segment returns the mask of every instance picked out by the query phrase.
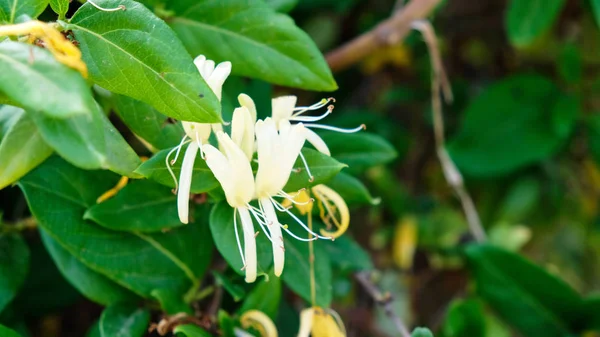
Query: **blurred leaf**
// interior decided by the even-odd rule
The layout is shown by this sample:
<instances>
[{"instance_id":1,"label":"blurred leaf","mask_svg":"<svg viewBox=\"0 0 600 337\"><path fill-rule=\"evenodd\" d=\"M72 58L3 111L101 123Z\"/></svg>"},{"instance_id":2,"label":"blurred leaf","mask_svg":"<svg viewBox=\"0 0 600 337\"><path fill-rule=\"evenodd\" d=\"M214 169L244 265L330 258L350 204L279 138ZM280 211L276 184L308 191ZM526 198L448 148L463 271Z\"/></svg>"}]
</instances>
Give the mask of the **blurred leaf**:
<instances>
[{"instance_id":1,"label":"blurred leaf","mask_svg":"<svg viewBox=\"0 0 600 337\"><path fill-rule=\"evenodd\" d=\"M411 335L411 337L433 337L433 333L427 328L426 328L419 327L414 329Z\"/></svg>"},{"instance_id":2,"label":"blurred leaf","mask_svg":"<svg viewBox=\"0 0 600 337\"><path fill-rule=\"evenodd\" d=\"M322 132L321 136L328 146L331 152L331 155L341 162L348 165L348 170L354 173L363 171L369 167L378 165L385 164L396 158L397 154L393 146L383 138L378 135L362 132L351 134L328 132Z\"/></svg>"},{"instance_id":3,"label":"blurred leaf","mask_svg":"<svg viewBox=\"0 0 600 337\"><path fill-rule=\"evenodd\" d=\"M195 0L180 0L168 4L168 9L175 12L176 16L170 19L169 23L192 55L205 54L208 58L218 61L231 61L233 74L257 78L276 84L318 91L332 91L337 89L337 85L325 60L313 42L288 16L275 12L270 6L259 0L234 0L228 1L210 0L199 2Z\"/></svg>"},{"instance_id":4,"label":"blurred leaf","mask_svg":"<svg viewBox=\"0 0 600 337\"><path fill-rule=\"evenodd\" d=\"M102 333L101 335L99 320L98 320L92 324L92 325L88 330L86 334L86 337L102 337Z\"/></svg>"},{"instance_id":5,"label":"blurred leaf","mask_svg":"<svg viewBox=\"0 0 600 337\"><path fill-rule=\"evenodd\" d=\"M282 286L280 278L270 274L269 280L260 280L251 291L247 295L238 311L239 315L247 311L252 310L258 310L269 316L272 320L276 319L282 292Z\"/></svg>"},{"instance_id":6,"label":"blurred leaf","mask_svg":"<svg viewBox=\"0 0 600 337\"><path fill-rule=\"evenodd\" d=\"M559 56L557 65L559 74L561 75L562 79L568 83L577 84L581 81L582 77L583 69L582 60L582 56L580 51L576 44L568 43L563 46Z\"/></svg>"},{"instance_id":7,"label":"blurred leaf","mask_svg":"<svg viewBox=\"0 0 600 337\"><path fill-rule=\"evenodd\" d=\"M176 326L173 332L177 334L177 333L182 334L187 337L213 337L210 333L203 329L195 325L189 324L184 324Z\"/></svg>"},{"instance_id":8,"label":"blurred leaf","mask_svg":"<svg viewBox=\"0 0 600 337\"><path fill-rule=\"evenodd\" d=\"M406 215L400 219L397 223L394 233L392 245L392 257L397 266L403 270L410 270L413 265L414 256L419 239L418 238L418 231L417 220L414 216Z\"/></svg>"},{"instance_id":9,"label":"blurred leaf","mask_svg":"<svg viewBox=\"0 0 600 337\"><path fill-rule=\"evenodd\" d=\"M140 163L140 159L115 128L101 110L98 104L95 108L88 116L77 116L66 119L51 118L33 110L28 110L27 114L32 118L45 142L52 147L55 151L72 164L85 169L109 169L120 174L132 177L139 177L133 172Z\"/></svg>"},{"instance_id":10,"label":"blurred leaf","mask_svg":"<svg viewBox=\"0 0 600 337\"><path fill-rule=\"evenodd\" d=\"M213 276L214 274L216 284L223 287L232 297L235 302L238 302L246 296L246 292L244 288L234 283L228 278L224 275L213 270Z\"/></svg>"},{"instance_id":11,"label":"blurred leaf","mask_svg":"<svg viewBox=\"0 0 600 337\"><path fill-rule=\"evenodd\" d=\"M126 10L108 12L99 10L87 2L81 6L66 25L66 29L72 30L82 50L82 58L89 68L90 79L100 86L115 93L126 95L149 104L165 115L181 120L205 123L220 123L220 105L215 95L202 78L180 41L167 24L142 5L132 0L95 0L96 4L105 8L115 8L121 5L125 6Z\"/></svg>"},{"instance_id":12,"label":"blurred leaf","mask_svg":"<svg viewBox=\"0 0 600 337\"><path fill-rule=\"evenodd\" d=\"M600 164L600 114L595 114L588 117L585 122L585 126L587 127L587 138L591 156L592 156L597 164Z\"/></svg>"},{"instance_id":13,"label":"blurred leaf","mask_svg":"<svg viewBox=\"0 0 600 337\"><path fill-rule=\"evenodd\" d=\"M131 305L123 304L115 304L106 308L102 313L100 320L100 329L102 337L141 337L145 335L150 321L150 312L146 309L137 308Z\"/></svg>"},{"instance_id":14,"label":"blurred leaf","mask_svg":"<svg viewBox=\"0 0 600 337\"><path fill-rule=\"evenodd\" d=\"M541 201L541 190L540 181L534 177L524 177L517 180L511 184L504 199L499 206L499 213L498 218L503 221L510 222L518 222L525 221L530 214L534 211Z\"/></svg>"},{"instance_id":15,"label":"blurred leaf","mask_svg":"<svg viewBox=\"0 0 600 337\"><path fill-rule=\"evenodd\" d=\"M175 183L167 168L166 156L171 149L166 149L157 153L138 167L136 172L147 178L155 181L161 184L174 188ZM192 176L191 193L200 193L209 191L220 186L204 160L196 158L194 165ZM175 163L171 167L176 177L179 179L180 171L184 156L180 155ZM173 153L168 160L173 160L175 155ZM181 149L182 153L185 152L185 149Z\"/></svg>"},{"instance_id":16,"label":"blurred leaf","mask_svg":"<svg viewBox=\"0 0 600 337\"><path fill-rule=\"evenodd\" d=\"M84 219L89 219L108 229L123 231L156 232L167 230L184 225L179 219L177 211L177 196L173 194L170 189L148 180L137 180L130 183L121 190L113 197L89 208L84 215Z\"/></svg>"},{"instance_id":17,"label":"blurred leaf","mask_svg":"<svg viewBox=\"0 0 600 337\"><path fill-rule=\"evenodd\" d=\"M59 19L63 19L68 11L71 0L50 0L50 5L53 11L59 15Z\"/></svg>"},{"instance_id":18,"label":"blurred leaf","mask_svg":"<svg viewBox=\"0 0 600 337\"><path fill-rule=\"evenodd\" d=\"M600 330L600 296L596 295L584 299L581 307L579 311L579 316L578 327L581 331L590 330Z\"/></svg>"},{"instance_id":19,"label":"blurred leaf","mask_svg":"<svg viewBox=\"0 0 600 337\"><path fill-rule=\"evenodd\" d=\"M165 288L177 293L186 292L204 273L210 261L212 248L207 232L206 220L202 213L195 213L196 223L166 233L148 234L110 231L82 219L86 209L95 203L97 197L116 183L117 176L105 171L85 171L78 169L55 157L51 158L22 179L19 184L25 195L32 214L36 217L40 226L44 230L66 250L89 268L105 276L126 288L144 297L149 297L151 290Z\"/></svg>"},{"instance_id":20,"label":"blurred leaf","mask_svg":"<svg viewBox=\"0 0 600 337\"><path fill-rule=\"evenodd\" d=\"M234 330L235 324L232 318L225 311L221 309L218 313L217 316L218 324L221 331L223 337L236 337L235 333L234 335Z\"/></svg>"},{"instance_id":21,"label":"blurred leaf","mask_svg":"<svg viewBox=\"0 0 600 337\"><path fill-rule=\"evenodd\" d=\"M265 0L265 4L266 3L275 10L282 13L287 13L291 11L297 4L299 0Z\"/></svg>"},{"instance_id":22,"label":"blurred leaf","mask_svg":"<svg viewBox=\"0 0 600 337\"><path fill-rule=\"evenodd\" d=\"M36 110L49 117L62 118L81 116L88 118L95 108L95 103L88 85L79 72L59 62L45 49L19 42L6 41L0 44L0 91L20 106L28 110ZM15 85L16 81L20 85Z\"/></svg>"},{"instance_id":23,"label":"blurred leaf","mask_svg":"<svg viewBox=\"0 0 600 337\"><path fill-rule=\"evenodd\" d=\"M157 299L160 303L161 307L167 314L171 315L175 315L179 313L186 313L193 316L193 312L188 304L186 304L183 298L180 294L176 294L172 292L167 289L156 289L151 292L151 296Z\"/></svg>"},{"instance_id":24,"label":"blurred leaf","mask_svg":"<svg viewBox=\"0 0 600 337\"><path fill-rule=\"evenodd\" d=\"M330 187L340 195L348 205L368 204L372 205L376 205L380 203L380 199L372 196L369 191L360 180L349 174L342 172L333 177L326 185Z\"/></svg>"},{"instance_id":25,"label":"blurred leaf","mask_svg":"<svg viewBox=\"0 0 600 337\"><path fill-rule=\"evenodd\" d=\"M209 221L211 233L217 249L234 271L240 275L246 275L242 269L243 265L236 240L233 217L234 211L226 202L221 202L214 206L211 212ZM272 245L268 238L262 233L256 237L256 247L258 266L258 272L268 273L272 263ZM239 227L238 232L240 235L240 242L243 248L243 235L241 227L241 221L238 216L237 222ZM255 223L255 228L259 226Z\"/></svg>"},{"instance_id":26,"label":"blurred leaf","mask_svg":"<svg viewBox=\"0 0 600 337\"><path fill-rule=\"evenodd\" d=\"M26 15L32 18L35 18L42 13L48 4L48 0L0 0L0 23L5 22L10 23L14 23L16 18L22 15Z\"/></svg>"},{"instance_id":27,"label":"blurred leaf","mask_svg":"<svg viewBox=\"0 0 600 337\"><path fill-rule=\"evenodd\" d=\"M456 300L451 303L444 323L442 329L444 337L485 336L486 328L485 318L483 312L483 305L478 301L474 299L467 299L465 300Z\"/></svg>"},{"instance_id":28,"label":"blurred leaf","mask_svg":"<svg viewBox=\"0 0 600 337\"><path fill-rule=\"evenodd\" d=\"M569 324L577 319L577 310L581 303L581 297L564 282L532 263L513 253L488 245L469 245L465 251L471 270L477 283L477 291L490 305L501 316L524 335L534 337L567 336Z\"/></svg>"},{"instance_id":29,"label":"blurred leaf","mask_svg":"<svg viewBox=\"0 0 600 337\"><path fill-rule=\"evenodd\" d=\"M115 104L115 112L132 131L139 137L145 140L156 149L163 149L176 146L181 140L184 134L183 128L180 123L172 124L168 123L167 117L156 110L148 104L123 95L113 95L113 100Z\"/></svg>"},{"instance_id":30,"label":"blurred leaf","mask_svg":"<svg viewBox=\"0 0 600 337\"><path fill-rule=\"evenodd\" d=\"M331 259L331 263L337 269L355 271L370 270L374 269L373 263L370 256L353 238L347 234L335 239L333 242L327 242L324 246L328 256L333 257L340 257Z\"/></svg>"},{"instance_id":31,"label":"blurred leaf","mask_svg":"<svg viewBox=\"0 0 600 337\"><path fill-rule=\"evenodd\" d=\"M295 293L308 302L312 302L311 297L310 278L309 247L308 243L294 239L287 235L284 235L285 259L285 267L281 277L284 283ZM324 242L314 241L314 258L315 278L316 306L329 307L332 300L332 276L331 263L325 245L332 243L330 242Z\"/></svg>"},{"instance_id":32,"label":"blurred leaf","mask_svg":"<svg viewBox=\"0 0 600 337\"><path fill-rule=\"evenodd\" d=\"M570 96L563 94L549 79L536 75L517 75L505 79L491 86L471 102L464 113L462 125L458 133L450 142L448 149L455 162L464 173L475 176L486 177L504 175L547 158L556 152L566 140L574 125L573 121L579 110L578 102Z\"/></svg>"},{"instance_id":33,"label":"blurred leaf","mask_svg":"<svg viewBox=\"0 0 600 337\"><path fill-rule=\"evenodd\" d=\"M0 189L10 185L47 159L53 153L52 148L47 145L41 137L35 125L28 115L27 116L20 108L15 117L17 120L7 132L0 145Z\"/></svg>"},{"instance_id":34,"label":"blurred leaf","mask_svg":"<svg viewBox=\"0 0 600 337\"><path fill-rule=\"evenodd\" d=\"M592 8L593 14L597 24L600 26L600 0L589 0Z\"/></svg>"},{"instance_id":35,"label":"blurred leaf","mask_svg":"<svg viewBox=\"0 0 600 337\"><path fill-rule=\"evenodd\" d=\"M30 252L24 240L20 235L12 234L0 234L0 313L10 303L20 290L24 282L29 271L30 263Z\"/></svg>"},{"instance_id":36,"label":"blurred leaf","mask_svg":"<svg viewBox=\"0 0 600 337\"><path fill-rule=\"evenodd\" d=\"M505 223L501 223L494 226L488 233L489 243L503 248L507 250L516 252L520 250L524 245L528 243L532 236L532 232L528 227L517 225L510 225Z\"/></svg>"},{"instance_id":37,"label":"blurred leaf","mask_svg":"<svg viewBox=\"0 0 600 337\"><path fill-rule=\"evenodd\" d=\"M505 21L508 37L511 43L518 47L523 47L529 45L537 38L551 28L566 1L564 0L511 0L506 13Z\"/></svg>"},{"instance_id":38,"label":"blurred leaf","mask_svg":"<svg viewBox=\"0 0 600 337\"><path fill-rule=\"evenodd\" d=\"M131 292L115 283L103 275L98 273L87 267L79 261L71 254L63 248L42 229L40 231L45 246L58 268L65 278L87 298L97 303L104 305L109 305L117 302L135 301L139 299Z\"/></svg>"},{"instance_id":39,"label":"blurred leaf","mask_svg":"<svg viewBox=\"0 0 600 337\"><path fill-rule=\"evenodd\" d=\"M0 336L5 337L22 337L14 331L2 325L0 325Z\"/></svg>"}]
</instances>

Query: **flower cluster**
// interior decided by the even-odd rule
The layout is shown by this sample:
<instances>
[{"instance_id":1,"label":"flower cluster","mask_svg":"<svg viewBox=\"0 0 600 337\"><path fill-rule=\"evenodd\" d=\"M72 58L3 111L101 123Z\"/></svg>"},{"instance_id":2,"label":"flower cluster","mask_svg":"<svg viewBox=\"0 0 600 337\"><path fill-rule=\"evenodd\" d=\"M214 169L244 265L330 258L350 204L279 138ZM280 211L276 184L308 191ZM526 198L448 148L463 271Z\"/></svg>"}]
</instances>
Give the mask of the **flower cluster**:
<instances>
[{"instance_id":1,"label":"flower cluster","mask_svg":"<svg viewBox=\"0 0 600 337\"><path fill-rule=\"evenodd\" d=\"M324 129L342 132L357 132L365 126L354 129L342 129L316 123L331 113L333 106L328 104L334 99L326 99L307 107L296 107L296 96L279 97L272 100L272 115L262 120L258 120L255 102L247 95L241 94L237 97L240 105L234 110L229 134L225 132L221 124L204 124L183 121L185 135L180 144L170 151L166 159L166 164L177 185L179 218L184 223L188 223L189 200L192 173L197 154L201 155L223 189L228 203L234 210L233 221L237 244L244 267L247 282L253 282L257 275L257 258L255 237L261 232L255 232L254 223L259 225L272 244L275 276L280 276L284 267L285 252L282 230L297 240L335 239L345 231L349 223L349 212L344 200L332 189L324 185L314 186L311 190L321 210L321 216L328 228L316 233L289 209L295 204L303 215L311 210L313 201L306 190L288 193L283 190L299 156L312 182L313 178L308 164L301 151L306 142L310 143L320 152L331 155L327 145L311 128ZM220 100L222 87L231 70L231 62L217 64L201 55L194 62L202 76ZM310 234L309 239L299 237L279 222L277 213L286 213ZM170 167L177 159L184 145L188 143L178 182ZM321 116L302 116L306 112L316 110L327 106L327 111ZM208 142L211 134L215 135L218 145L214 146ZM258 161L258 169L255 175L251 165L253 160ZM239 234L238 217L241 224L243 244ZM336 231L329 231L329 227L336 227ZM175 159L168 161L174 152Z\"/></svg>"}]
</instances>

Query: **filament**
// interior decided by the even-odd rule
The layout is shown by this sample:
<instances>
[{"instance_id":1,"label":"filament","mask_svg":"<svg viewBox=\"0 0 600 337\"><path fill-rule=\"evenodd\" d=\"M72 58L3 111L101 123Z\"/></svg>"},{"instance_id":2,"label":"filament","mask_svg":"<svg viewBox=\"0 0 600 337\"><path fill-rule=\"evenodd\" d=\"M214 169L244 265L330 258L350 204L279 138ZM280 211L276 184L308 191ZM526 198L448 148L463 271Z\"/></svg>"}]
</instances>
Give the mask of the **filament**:
<instances>
[{"instance_id":1,"label":"filament","mask_svg":"<svg viewBox=\"0 0 600 337\"><path fill-rule=\"evenodd\" d=\"M177 151L176 157L177 157L183 145L187 143L183 141L187 138L185 137L184 137L181 143L176 147L170 150L165 159L165 164L167 168L168 171L173 179L175 186L174 192L177 192L178 188L178 182L177 178L171 168L171 163L169 160L169 158L174 151ZM173 164L177 161L176 160L175 158Z\"/></svg>"},{"instance_id":2,"label":"filament","mask_svg":"<svg viewBox=\"0 0 600 337\"><path fill-rule=\"evenodd\" d=\"M234 208L234 229L237 243L242 262L244 266L246 265L242 247L241 244L238 232L237 219L237 208Z\"/></svg>"},{"instance_id":3,"label":"filament","mask_svg":"<svg viewBox=\"0 0 600 337\"><path fill-rule=\"evenodd\" d=\"M323 119L332 113L329 109L328 111L323 114L319 116L299 116L299 114L295 115L293 115L290 119L291 121L304 122L315 122Z\"/></svg>"},{"instance_id":4,"label":"filament","mask_svg":"<svg viewBox=\"0 0 600 337\"><path fill-rule=\"evenodd\" d=\"M327 125L319 124L306 124L305 127L322 129L339 132L344 133L353 133L361 131L366 129L366 125L362 123L359 127L351 129L347 129L335 127Z\"/></svg>"},{"instance_id":5,"label":"filament","mask_svg":"<svg viewBox=\"0 0 600 337\"><path fill-rule=\"evenodd\" d=\"M308 164L302 152L299 152L299 155L307 171L307 173L309 176L309 182L313 182L314 181L314 177L311 172L309 168Z\"/></svg>"},{"instance_id":6,"label":"filament","mask_svg":"<svg viewBox=\"0 0 600 337\"><path fill-rule=\"evenodd\" d=\"M177 160L180 153L180 151L183 145L187 143L186 141L187 137L185 134L180 143L176 148L177 148L177 151L174 159L170 162L172 166L173 165L174 165Z\"/></svg>"},{"instance_id":7,"label":"filament","mask_svg":"<svg viewBox=\"0 0 600 337\"><path fill-rule=\"evenodd\" d=\"M285 212L289 215L299 224L308 232L317 238L324 239L333 240L333 238L329 237L325 237L318 234L309 229L300 219L286 208L285 208L280 204L272 198L270 197L271 200L274 206L279 210Z\"/></svg>"},{"instance_id":8,"label":"filament","mask_svg":"<svg viewBox=\"0 0 600 337\"><path fill-rule=\"evenodd\" d=\"M126 9L127 8L123 5L119 5L118 7L114 8L104 8L96 4L91 0L86 1L99 10L106 12L112 12L121 10L125 11Z\"/></svg>"}]
</instances>

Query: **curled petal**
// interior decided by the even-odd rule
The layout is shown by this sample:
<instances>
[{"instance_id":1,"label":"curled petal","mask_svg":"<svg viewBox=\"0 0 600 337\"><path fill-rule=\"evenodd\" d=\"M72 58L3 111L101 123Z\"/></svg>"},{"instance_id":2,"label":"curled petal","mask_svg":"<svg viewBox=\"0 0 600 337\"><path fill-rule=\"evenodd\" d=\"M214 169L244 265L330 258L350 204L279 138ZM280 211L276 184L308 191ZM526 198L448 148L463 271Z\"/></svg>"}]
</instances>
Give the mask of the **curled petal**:
<instances>
[{"instance_id":1,"label":"curled petal","mask_svg":"<svg viewBox=\"0 0 600 337\"><path fill-rule=\"evenodd\" d=\"M350 219L349 209L343 198L336 192L332 189L322 184L313 187L312 190L319 202L318 203L320 210L320 215L325 224L332 227L332 223L337 229L333 232L321 229L321 234L324 236L328 236L334 238L338 237L345 233L349 225Z\"/></svg>"},{"instance_id":2,"label":"curled petal","mask_svg":"<svg viewBox=\"0 0 600 337\"><path fill-rule=\"evenodd\" d=\"M250 115L250 113L246 107L235 108L233 115L231 131L231 138L236 145L244 152L249 160L251 160L254 152L254 124Z\"/></svg>"},{"instance_id":3,"label":"curled petal","mask_svg":"<svg viewBox=\"0 0 600 337\"><path fill-rule=\"evenodd\" d=\"M278 333L274 323L267 315L260 311L256 310L250 310L241 315L240 320L242 327L246 329L251 327L259 331L262 337L278 337Z\"/></svg>"},{"instance_id":4,"label":"curled petal","mask_svg":"<svg viewBox=\"0 0 600 337\"><path fill-rule=\"evenodd\" d=\"M332 156L328 147L321 137L313 131L307 128L306 129L306 140L311 144L320 152L328 156Z\"/></svg>"},{"instance_id":5,"label":"curled petal","mask_svg":"<svg viewBox=\"0 0 600 337\"><path fill-rule=\"evenodd\" d=\"M257 112L255 104L251 97L245 94L240 94L238 97L238 101L242 107L243 107L247 108L250 113L251 119L254 125L256 123L257 119Z\"/></svg>"},{"instance_id":6,"label":"curled petal","mask_svg":"<svg viewBox=\"0 0 600 337\"><path fill-rule=\"evenodd\" d=\"M196 142L191 142L186 150L184 157L179 180L179 186L177 198L178 214L180 221L186 225L189 221L188 217L189 211L189 199L194 162L199 148Z\"/></svg>"}]
</instances>

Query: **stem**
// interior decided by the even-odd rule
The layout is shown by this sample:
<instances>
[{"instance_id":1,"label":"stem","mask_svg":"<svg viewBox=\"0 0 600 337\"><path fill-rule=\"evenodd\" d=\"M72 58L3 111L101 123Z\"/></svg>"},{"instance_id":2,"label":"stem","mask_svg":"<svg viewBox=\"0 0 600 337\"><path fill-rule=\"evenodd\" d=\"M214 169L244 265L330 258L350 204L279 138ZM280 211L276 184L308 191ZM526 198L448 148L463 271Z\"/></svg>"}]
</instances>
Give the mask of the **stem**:
<instances>
[{"instance_id":1,"label":"stem","mask_svg":"<svg viewBox=\"0 0 600 337\"><path fill-rule=\"evenodd\" d=\"M25 231L25 230L37 228L37 220L33 217L28 217L14 224L10 224L0 223L0 233L15 233Z\"/></svg>"}]
</instances>

